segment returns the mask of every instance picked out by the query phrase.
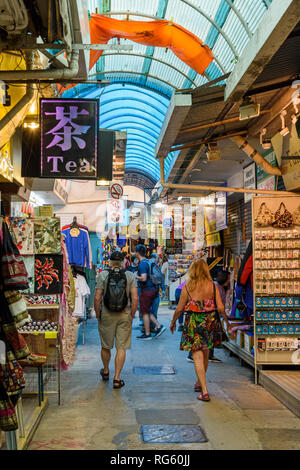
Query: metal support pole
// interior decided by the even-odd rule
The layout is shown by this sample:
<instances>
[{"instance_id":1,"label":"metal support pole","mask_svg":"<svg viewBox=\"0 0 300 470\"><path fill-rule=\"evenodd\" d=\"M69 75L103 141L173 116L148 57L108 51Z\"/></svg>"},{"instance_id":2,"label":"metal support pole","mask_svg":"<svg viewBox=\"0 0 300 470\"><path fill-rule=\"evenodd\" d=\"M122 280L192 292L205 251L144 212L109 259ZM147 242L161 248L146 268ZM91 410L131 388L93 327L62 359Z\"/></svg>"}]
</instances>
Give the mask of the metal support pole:
<instances>
[{"instance_id":1,"label":"metal support pole","mask_svg":"<svg viewBox=\"0 0 300 470\"><path fill-rule=\"evenodd\" d=\"M10 431L6 432L6 442L8 450L18 450L17 448L17 444L16 431Z\"/></svg>"},{"instance_id":2,"label":"metal support pole","mask_svg":"<svg viewBox=\"0 0 300 470\"><path fill-rule=\"evenodd\" d=\"M22 402L22 398L21 396L17 403L15 408L17 416L19 429L19 436L23 438L25 437L25 433L24 420Z\"/></svg>"}]
</instances>

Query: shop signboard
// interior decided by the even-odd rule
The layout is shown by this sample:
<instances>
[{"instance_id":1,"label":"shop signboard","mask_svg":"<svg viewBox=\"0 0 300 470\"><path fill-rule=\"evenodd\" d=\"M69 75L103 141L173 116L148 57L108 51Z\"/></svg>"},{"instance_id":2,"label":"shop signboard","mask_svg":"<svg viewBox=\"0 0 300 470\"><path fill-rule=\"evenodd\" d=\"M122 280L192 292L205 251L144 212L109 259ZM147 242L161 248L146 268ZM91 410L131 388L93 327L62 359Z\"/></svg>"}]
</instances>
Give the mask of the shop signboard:
<instances>
[{"instance_id":1,"label":"shop signboard","mask_svg":"<svg viewBox=\"0 0 300 470\"><path fill-rule=\"evenodd\" d=\"M182 239L168 239L165 241L166 245L166 254L170 255L177 254L182 254L183 244Z\"/></svg>"},{"instance_id":2,"label":"shop signboard","mask_svg":"<svg viewBox=\"0 0 300 470\"><path fill-rule=\"evenodd\" d=\"M270 175L263 170L259 165L256 165L256 173L257 189L275 190L276 189L277 181L277 176L275 175ZM276 155L273 149L270 149L270 150L262 154L265 160L269 162L272 166L276 167L277 166L277 162Z\"/></svg>"},{"instance_id":3,"label":"shop signboard","mask_svg":"<svg viewBox=\"0 0 300 470\"><path fill-rule=\"evenodd\" d=\"M299 190L300 186L300 139L297 130L296 124L293 123L291 126L291 130L289 135L284 137L278 132L271 140L278 161L278 165L282 168L282 175L285 187L287 191ZM291 158L295 155L295 159Z\"/></svg>"},{"instance_id":4,"label":"shop signboard","mask_svg":"<svg viewBox=\"0 0 300 470\"><path fill-rule=\"evenodd\" d=\"M209 246L215 246L221 244L220 234L217 230L216 219L216 193L213 193L203 199L202 202L204 206L204 219L206 239L206 244L209 248Z\"/></svg>"},{"instance_id":5,"label":"shop signboard","mask_svg":"<svg viewBox=\"0 0 300 470\"><path fill-rule=\"evenodd\" d=\"M245 168L243 169L244 179L244 188L247 189L256 189L256 166L255 162L253 162ZM248 193L244 193L244 202L246 203L250 201L251 201L253 194Z\"/></svg>"},{"instance_id":6,"label":"shop signboard","mask_svg":"<svg viewBox=\"0 0 300 470\"><path fill-rule=\"evenodd\" d=\"M109 199L106 201L107 215L107 225L123 224L124 219L123 200L119 200Z\"/></svg>"},{"instance_id":7,"label":"shop signboard","mask_svg":"<svg viewBox=\"0 0 300 470\"><path fill-rule=\"evenodd\" d=\"M114 182L110 182L110 197L117 200L122 198L123 194L123 185L119 183Z\"/></svg>"},{"instance_id":8,"label":"shop signboard","mask_svg":"<svg viewBox=\"0 0 300 470\"><path fill-rule=\"evenodd\" d=\"M77 179L97 179L98 128L98 100L88 99L41 99L40 112L41 144L41 177L50 178Z\"/></svg>"},{"instance_id":9,"label":"shop signboard","mask_svg":"<svg viewBox=\"0 0 300 470\"><path fill-rule=\"evenodd\" d=\"M223 191L222 192L218 192L217 191L215 200L216 208L216 231L220 231L226 229L227 227L227 193Z\"/></svg>"},{"instance_id":10,"label":"shop signboard","mask_svg":"<svg viewBox=\"0 0 300 470\"><path fill-rule=\"evenodd\" d=\"M11 145L10 141L4 145L0 150L0 182L13 182L13 168L11 160Z\"/></svg>"}]
</instances>

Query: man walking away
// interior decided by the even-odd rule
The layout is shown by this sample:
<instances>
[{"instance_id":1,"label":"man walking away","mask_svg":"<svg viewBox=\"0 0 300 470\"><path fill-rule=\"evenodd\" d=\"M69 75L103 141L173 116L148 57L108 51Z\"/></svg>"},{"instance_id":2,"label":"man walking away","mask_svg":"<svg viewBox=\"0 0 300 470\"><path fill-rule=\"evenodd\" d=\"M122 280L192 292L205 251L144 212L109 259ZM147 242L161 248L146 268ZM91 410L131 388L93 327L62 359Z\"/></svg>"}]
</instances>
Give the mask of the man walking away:
<instances>
[{"instance_id":1,"label":"man walking away","mask_svg":"<svg viewBox=\"0 0 300 470\"><path fill-rule=\"evenodd\" d=\"M163 325L162 326L151 312L151 307L156 297L159 286L157 286L153 283L154 279L151 273L151 267L149 262L146 258L146 247L143 245L137 245L135 249L135 253L139 261L137 276L138 286L140 289L139 299L140 305L140 310L142 314L144 323L145 332L141 335L137 337L138 339L147 340L153 339L150 332L150 321L152 321L156 327L154 334L154 338L160 336L166 329Z\"/></svg>"},{"instance_id":2,"label":"man walking away","mask_svg":"<svg viewBox=\"0 0 300 470\"><path fill-rule=\"evenodd\" d=\"M132 326L132 321L135 315L138 305L138 298L135 275L123 269L124 264L123 261L124 257L122 253L116 251L111 254L110 261L110 269L105 271L101 272L97 279L94 303L102 349L101 350L101 355L103 367L100 371L103 381L109 381L109 366L111 355L111 349L115 346L117 350L115 360L115 373L113 383L113 389L119 389L126 385L124 381L119 378L126 358L126 350L131 348Z\"/></svg>"},{"instance_id":3,"label":"man walking away","mask_svg":"<svg viewBox=\"0 0 300 470\"><path fill-rule=\"evenodd\" d=\"M151 279L157 289L157 294L152 304L150 312L155 316L157 320L157 316L160 302L160 288L164 291L164 277L162 273L161 269L159 265L159 257L157 253L152 253L149 260L150 264L150 273Z\"/></svg>"}]
</instances>

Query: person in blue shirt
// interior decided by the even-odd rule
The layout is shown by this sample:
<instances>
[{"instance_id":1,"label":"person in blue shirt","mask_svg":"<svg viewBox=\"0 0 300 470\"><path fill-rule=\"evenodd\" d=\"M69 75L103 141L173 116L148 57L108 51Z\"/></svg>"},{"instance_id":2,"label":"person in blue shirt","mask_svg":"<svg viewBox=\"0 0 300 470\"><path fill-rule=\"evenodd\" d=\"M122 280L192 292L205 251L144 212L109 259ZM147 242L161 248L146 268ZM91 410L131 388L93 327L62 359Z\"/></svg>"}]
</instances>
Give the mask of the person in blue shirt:
<instances>
[{"instance_id":1,"label":"person in blue shirt","mask_svg":"<svg viewBox=\"0 0 300 470\"><path fill-rule=\"evenodd\" d=\"M150 320L156 327L154 334L155 337L159 336L167 329L162 325L160 324L151 311L151 307L154 301L157 296L157 287L152 283L150 275L150 264L146 257L146 247L143 245L137 245L135 249L135 253L139 261L138 269L136 278L138 282L138 286L140 290L139 297L140 307L140 311L142 315L144 324L145 332L138 336L137 339L147 340L151 340L152 338L150 331Z\"/></svg>"},{"instance_id":2,"label":"person in blue shirt","mask_svg":"<svg viewBox=\"0 0 300 470\"><path fill-rule=\"evenodd\" d=\"M160 294L159 289L160 287L163 291L164 289L164 278L162 272L161 275L162 280L161 284L157 290L157 294L151 307L151 314L152 312L156 319L157 317L160 301ZM157 253L152 253L149 261L151 263L156 263L159 267L159 257Z\"/></svg>"}]
</instances>

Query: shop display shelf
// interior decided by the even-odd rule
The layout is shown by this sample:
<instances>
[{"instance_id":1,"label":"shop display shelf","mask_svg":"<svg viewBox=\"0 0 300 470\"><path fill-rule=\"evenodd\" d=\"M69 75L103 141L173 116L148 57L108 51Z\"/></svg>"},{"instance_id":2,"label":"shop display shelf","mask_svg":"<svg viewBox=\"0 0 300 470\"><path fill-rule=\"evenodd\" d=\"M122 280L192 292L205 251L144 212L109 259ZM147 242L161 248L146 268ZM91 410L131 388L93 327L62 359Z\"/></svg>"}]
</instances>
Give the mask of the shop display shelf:
<instances>
[{"instance_id":1,"label":"shop display shelf","mask_svg":"<svg viewBox=\"0 0 300 470\"><path fill-rule=\"evenodd\" d=\"M224 347L235 354L253 368L255 366L254 359L254 358L250 353L245 350L241 348L236 344L229 340L228 342L224 342L223 345Z\"/></svg>"},{"instance_id":2,"label":"shop display shelf","mask_svg":"<svg viewBox=\"0 0 300 470\"><path fill-rule=\"evenodd\" d=\"M60 305L58 304L43 304L39 305L27 304L27 309L37 310L38 309L59 309L60 307Z\"/></svg>"}]
</instances>

